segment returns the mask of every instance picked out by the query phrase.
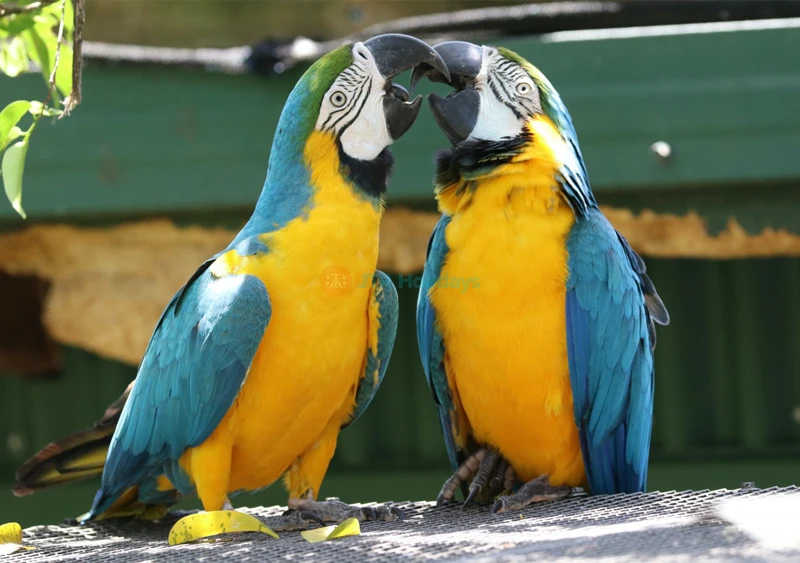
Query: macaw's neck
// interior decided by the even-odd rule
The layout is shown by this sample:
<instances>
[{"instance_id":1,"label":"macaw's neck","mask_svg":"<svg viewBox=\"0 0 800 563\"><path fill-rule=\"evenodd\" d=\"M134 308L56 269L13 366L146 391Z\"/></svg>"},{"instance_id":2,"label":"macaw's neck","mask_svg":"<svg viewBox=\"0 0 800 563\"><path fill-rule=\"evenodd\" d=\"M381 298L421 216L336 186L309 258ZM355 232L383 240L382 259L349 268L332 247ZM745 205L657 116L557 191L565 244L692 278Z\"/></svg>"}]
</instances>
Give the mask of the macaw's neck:
<instances>
[{"instance_id":1,"label":"macaw's neck","mask_svg":"<svg viewBox=\"0 0 800 563\"><path fill-rule=\"evenodd\" d=\"M274 137L270 154L266 179L253 213L247 223L229 247L235 247L240 241L262 234L280 229L293 219L307 212L312 203L312 190L310 184L310 172L304 161L304 153L306 141L314 129L313 114L309 113L308 102L301 94L302 78L292 92L281 114Z\"/></svg>"},{"instance_id":2,"label":"macaw's neck","mask_svg":"<svg viewBox=\"0 0 800 563\"><path fill-rule=\"evenodd\" d=\"M470 206L478 199L491 205L504 206L513 200L524 199L533 211L539 209L547 213L558 207L570 207L560 182L565 157L571 149L549 118L540 114L533 117L519 135L498 141L468 140L452 148L441 151L437 156L436 195L440 211L452 215Z\"/></svg>"},{"instance_id":3,"label":"macaw's neck","mask_svg":"<svg viewBox=\"0 0 800 563\"><path fill-rule=\"evenodd\" d=\"M386 148L374 159L370 161L355 159L346 154L339 140L330 133L315 131L309 137L304 148L304 162L310 173L310 184L315 195L314 200L336 202L353 201L355 195L357 201L368 201L379 209L381 205L381 199L386 189L393 165L393 156Z\"/></svg>"},{"instance_id":4,"label":"macaw's neck","mask_svg":"<svg viewBox=\"0 0 800 563\"><path fill-rule=\"evenodd\" d=\"M271 154L265 183L253 214L248 222L233 242L232 246L245 239L278 230L297 217L306 216L314 208L321 205L340 204L357 201L370 203L380 212L382 199L394 160L386 148L374 161L363 161L354 159L345 154L339 141L332 134L313 130L306 133L284 126L282 117L278 127Z\"/></svg>"}]
</instances>

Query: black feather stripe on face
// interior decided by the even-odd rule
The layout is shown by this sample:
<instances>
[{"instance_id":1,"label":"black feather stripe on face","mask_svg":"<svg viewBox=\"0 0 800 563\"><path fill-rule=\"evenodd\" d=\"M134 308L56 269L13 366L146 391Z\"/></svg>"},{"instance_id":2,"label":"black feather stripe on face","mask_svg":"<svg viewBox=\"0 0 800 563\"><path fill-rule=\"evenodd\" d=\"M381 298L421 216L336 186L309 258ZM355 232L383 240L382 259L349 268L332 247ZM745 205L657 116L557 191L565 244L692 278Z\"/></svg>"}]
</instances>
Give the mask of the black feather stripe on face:
<instances>
[{"instance_id":1,"label":"black feather stripe on face","mask_svg":"<svg viewBox=\"0 0 800 563\"><path fill-rule=\"evenodd\" d=\"M351 110L350 114L353 116L347 123L339 128L339 136L358 119L367 101L372 84L372 79L368 78L366 82L361 85L357 93L355 98L359 100L357 109L354 114ZM338 121L334 124L334 128L338 125Z\"/></svg>"},{"instance_id":2,"label":"black feather stripe on face","mask_svg":"<svg viewBox=\"0 0 800 563\"><path fill-rule=\"evenodd\" d=\"M342 172L359 191L371 198L379 199L386 192L388 181L393 171L394 163L394 156L387 147L373 160L362 160L351 157L343 149L341 141L337 140L337 144Z\"/></svg>"},{"instance_id":3,"label":"black feather stripe on face","mask_svg":"<svg viewBox=\"0 0 800 563\"><path fill-rule=\"evenodd\" d=\"M510 94L505 83L501 80L497 79L494 75L490 74L488 78L488 83L491 90L495 97L508 108L510 109L517 119L523 119L523 114L517 106L519 104L521 108L522 106L517 99Z\"/></svg>"},{"instance_id":4,"label":"black feather stripe on face","mask_svg":"<svg viewBox=\"0 0 800 563\"><path fill-rule=\"evenodd\" d=\"M511 138L496 141L469 139L453 147L438 151L435 156L436 171L434 180L436 186L441 187L457 183L463 180L473 180L480 176L488 174L496 167L507 163L520 153L532 140L532 134L526 129L521 134Z\"/></svg>"},{"instance_id":5,"label":"black feather stripe on face","mask_svg":"<svg viewBox=\"0 0 800 563\"><path fill-rule=\"evenodd\" d=\"M355 117L351 118L343 128L339 127L342 121L353 115L354 110L357 118L369 94L372 82L367 70L360 65L354 64L341 73L336 82L341 90L347 97L346 105L331 111L321 128L323 130L341 132L354 121Z\"/></svg>"}]
</instances>

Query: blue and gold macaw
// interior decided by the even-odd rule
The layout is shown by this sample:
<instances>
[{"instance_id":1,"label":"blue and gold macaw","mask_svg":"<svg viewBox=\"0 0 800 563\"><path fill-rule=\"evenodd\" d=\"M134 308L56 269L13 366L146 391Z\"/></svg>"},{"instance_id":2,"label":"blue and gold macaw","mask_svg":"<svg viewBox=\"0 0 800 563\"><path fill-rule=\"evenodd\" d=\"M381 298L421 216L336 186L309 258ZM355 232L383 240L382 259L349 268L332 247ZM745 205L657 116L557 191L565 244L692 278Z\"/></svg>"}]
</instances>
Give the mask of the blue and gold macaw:
<instances>
[{"instance_id":1,"label":"blue and gold macaw","mask_svg":"<svg viewBox=\"0 0 800 563\"><path fill-rule=\"evenodd\" d=\"M352 516L362 519L377 516L372 509L358 509L337 501L315 501L341 430L362 414L374 396L384 376L394 342L398 313L397 291L387 276L376 269L382 200L394 161L387 147L410 128L421 107L421 97L409 102L408 93L391 78L423 61L447 73L443 60L426 43L405 35L388 34L339 48L322 57L303 75L288 98L277 127L263 191L251 219L226 249L204 263L170 301L156 327L131 388L93 430L48 447L18 472L17 493L25 493L57 481L97 471L104 444L113 429L102 472L102 483L86 519L130 512L132 507L168 505L182 495L196 492L206 511L230 508L229 496L235 492L259 490L283 476L295 512L272 525L276 530L303 527L312 520L337 521ZM392 517L389 508L376 517Z\"/></svg>"},{"instance_id":2,"label":"blue and gold macaw","mask_svg":"<svg viewBox=\"0 0 800 563\"><path fill-rule=\"evenodd\" d=\"M640 258L602 214L593 195L569 113L555 90L540 71L510 50L449 41L434 47L448 65L450 77L423 65L414 70L412 85L424 76L456 88L446 97L428 96L436 122L454 146L437 154L436 194L442 216L431 238L417 308L418 341L425 372L438 406L450 461L455 473L443 486L439 501L451 499L460 484L467 499L491 496L524 482L515 493L497 498L493 511L517 510L531 502L567 496L572 487L583 486L595 494L643 491L646 483L653 408L655 326L668 323L668 314Z\"/></svg>"}]
</instances>

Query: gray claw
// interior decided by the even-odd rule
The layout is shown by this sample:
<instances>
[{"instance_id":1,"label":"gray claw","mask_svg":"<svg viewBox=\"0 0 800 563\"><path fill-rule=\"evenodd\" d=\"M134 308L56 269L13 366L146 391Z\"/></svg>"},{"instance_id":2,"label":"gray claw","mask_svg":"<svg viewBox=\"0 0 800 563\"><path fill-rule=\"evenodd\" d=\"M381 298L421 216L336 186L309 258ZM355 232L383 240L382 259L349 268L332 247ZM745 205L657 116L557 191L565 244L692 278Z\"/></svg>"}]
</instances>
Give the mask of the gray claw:
<instances>
[{"instance_id":1,"label":"gray claw","mask_svg":"<svg viewBox=\"0 0 800 563\"><path fill-rule=\"evenodd\" d=\"M437 498L437 506L440 506L449 500L453 499L456 491L462 483L472 479L480 467L481 463L488 452L487 448L483 448L478 450L464 461L459 467L444 483Z\"/></svg>"},{"instance_id":2,"label":"gray claw","mask_svg":"<svg viewBox=\"0 0 800 563\"><path fill-rule=\"evenodd\" d=\"M323 526L325 524L324 520L317 515L311 512L303 511L297 511L301 519L315 522Z\"/></svg>"},{"instance_id":3,"label":"gray claw","mask_svg":"<svg viewBox=\"0 0 800 563\"><path fill-rule=\"evenodd\" d=\"M490 490L495 491L500 487L505 484L505 476L510 464L505 458L501 458L489 482Z\"/></svg>"},{"instance_id":4,"label":"gray claw","mask_svg":"<svg viewBox=\"0 0 800 563\"><path fill-rule=\"evenodd\" d=\"M494 472L500 458L499 453L494 450L489 450L486 454L480 464L471 482L468 495L465 500L462 506L462 510L468 506L471 502L483 489L490 477Z\"/></svg>"}]
</instances>

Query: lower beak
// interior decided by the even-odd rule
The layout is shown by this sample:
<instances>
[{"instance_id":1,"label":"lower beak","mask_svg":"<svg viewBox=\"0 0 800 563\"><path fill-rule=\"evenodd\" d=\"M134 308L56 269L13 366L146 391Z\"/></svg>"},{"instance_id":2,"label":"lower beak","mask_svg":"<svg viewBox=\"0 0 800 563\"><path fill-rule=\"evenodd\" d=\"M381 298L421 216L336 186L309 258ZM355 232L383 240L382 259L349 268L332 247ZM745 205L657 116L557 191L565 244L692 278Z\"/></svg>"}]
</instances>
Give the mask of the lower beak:
<instances>
[{"instance_id":1,"label":"lower beak","mask_svg":"<svg viewBox=\"0 0 800 563\"><path fill-rule=\"evenodd\" d=\"M408 94L400 85L394 85L386 94L383 101L384 111L388 132L393 140L397 140L409 129L416 119L422 106L422 97L418 96L412 101L408 102ZM398 95L398 89L402 89L406 96Z\"/></svg>"},{"instance_id":2,"label":"lower beak","mask_svg":"<svg viewBox=\"0 0 800 563\"><path fill-rule=\"evenodd\" d=\"M428 100L436 123L454 145L467 139L473 131L477 122L480 109L480 94L470 87L467 89L453 93L444 98L434 93L428 94Z\"/></svg>"}]
</instances>

